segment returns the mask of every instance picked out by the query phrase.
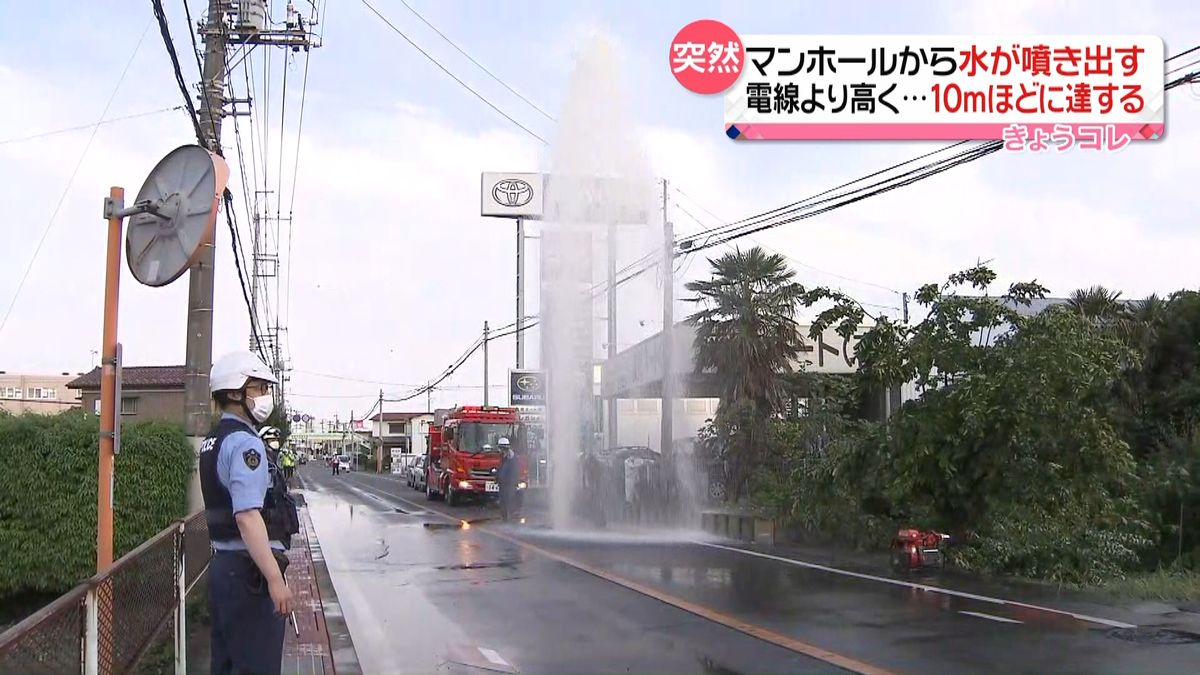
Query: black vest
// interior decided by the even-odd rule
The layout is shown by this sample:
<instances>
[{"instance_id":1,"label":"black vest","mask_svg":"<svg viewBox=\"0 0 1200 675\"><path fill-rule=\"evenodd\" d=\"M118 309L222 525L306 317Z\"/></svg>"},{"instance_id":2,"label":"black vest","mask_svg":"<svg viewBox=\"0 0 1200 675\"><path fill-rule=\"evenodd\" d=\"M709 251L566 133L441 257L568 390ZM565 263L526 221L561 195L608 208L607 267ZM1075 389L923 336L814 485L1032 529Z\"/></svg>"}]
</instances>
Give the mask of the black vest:
<instances>
[{"instance_id":1,"label":"black vest","mask_svg":"<svg viewBox=\"0 0 1200 675\"><path fill-rule=\"evenodd\" d=\"M210 539L214 541L236 541L242 539L232 509L232 499L228 490L220 481L217 466L222 444L226 437L235 432L253 433L252 428L243 421L223 417L202 444L199 462L199 475ZM275 463L275 459L268 454L268 465L271 481L260 512L264 520L269 541L281 541L285 548L290 548L290 537L299 531L297 514L294 500L287 490L286 482ZM239 456L231 461L243 461Z\"/></svg>"}]
</instances>

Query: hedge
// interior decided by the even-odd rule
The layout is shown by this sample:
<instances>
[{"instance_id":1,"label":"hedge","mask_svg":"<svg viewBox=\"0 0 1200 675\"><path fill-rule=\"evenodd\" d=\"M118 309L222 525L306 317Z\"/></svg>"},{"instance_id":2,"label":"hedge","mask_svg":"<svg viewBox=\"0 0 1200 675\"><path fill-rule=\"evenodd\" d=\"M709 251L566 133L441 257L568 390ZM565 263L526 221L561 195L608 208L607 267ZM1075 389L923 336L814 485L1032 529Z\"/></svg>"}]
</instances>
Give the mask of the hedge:
<instances>
[{"instance_id":1,"label":"hedge","mask_svg":"<svg viewBox=\"0 0 1200 675\"><path fill-rule=\"evenodd\" d=\"M98 417L77 411L48 416L28 414L20 416L0 415L0 597L27 591L63 592L95 572ZM121 556L186 514L188 486L196 460L181 425L151 421L123 425L122 446L115 464L114 510L114 558Z\"/></svg>"}]
</instances>

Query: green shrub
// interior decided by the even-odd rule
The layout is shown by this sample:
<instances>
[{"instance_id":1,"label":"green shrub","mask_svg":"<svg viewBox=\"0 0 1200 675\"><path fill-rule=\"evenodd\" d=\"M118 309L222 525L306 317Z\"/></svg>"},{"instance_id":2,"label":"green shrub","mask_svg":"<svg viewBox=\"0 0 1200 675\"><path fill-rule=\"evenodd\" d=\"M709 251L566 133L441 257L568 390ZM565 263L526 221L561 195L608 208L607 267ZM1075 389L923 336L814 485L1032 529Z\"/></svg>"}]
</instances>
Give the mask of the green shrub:
<instances>
[{"instance_id":1,"label":"green shrub","mask_svg":"<svg viewBox=\"0 0 1200 675\"><path fill-rule=\"evenodd\" d=\"M62 592L94 572L96 543L98 417L73 411L54 416L0 416L0 540L0 597L25 590ZM122 430L122 446L115 465L114 512L114 557L119 557L186 514L188 487L195 457L181 426L159 422L143 422L125 425Z\"/></svg>"}]
</instances>

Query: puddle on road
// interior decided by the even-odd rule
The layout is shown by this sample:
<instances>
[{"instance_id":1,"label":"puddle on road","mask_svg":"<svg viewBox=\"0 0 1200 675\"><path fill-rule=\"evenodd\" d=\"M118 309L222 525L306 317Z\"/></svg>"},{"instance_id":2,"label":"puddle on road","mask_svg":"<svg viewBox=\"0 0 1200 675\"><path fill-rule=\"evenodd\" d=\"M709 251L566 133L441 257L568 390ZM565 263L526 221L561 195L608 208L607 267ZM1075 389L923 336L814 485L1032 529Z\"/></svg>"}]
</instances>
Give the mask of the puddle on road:
<instances>
[{"instance_id":1,"label":"puddle on road","mask_svg":"<svg viewBox=\"0 0 1200 675\"><path fill-rule=\"evenodd\" d=\"M481 562L477 562L461 564L436 566L437 570L473 570L495 568L501 568L510 569L515 568L520 561L518 560L501 560L503 561Z\"/></svg>"},{"instance_id":2,"label":"puddle on road","mask_svg":"<svg viewBox=\"0 0 1200 675\"><path fill-rule=\"evenodd\" d=\"M1140 627L1128 629L1113 629L1107 632L1108 636L1123 640L1140 644L1170 645L1193 644L1200 643L1200 634L1179 630L1148 627Z\"/></svg>"}]
</instances>

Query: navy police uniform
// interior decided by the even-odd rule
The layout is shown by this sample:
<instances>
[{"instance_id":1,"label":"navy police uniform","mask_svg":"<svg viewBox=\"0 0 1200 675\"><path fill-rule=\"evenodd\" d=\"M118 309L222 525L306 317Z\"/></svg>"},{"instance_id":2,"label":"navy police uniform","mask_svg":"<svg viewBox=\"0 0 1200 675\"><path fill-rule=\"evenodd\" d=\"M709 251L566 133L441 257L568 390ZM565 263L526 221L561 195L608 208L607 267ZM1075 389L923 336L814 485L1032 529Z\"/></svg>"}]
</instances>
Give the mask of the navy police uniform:
<instances>
[{"instance_id":1,"label":"navy police uniform","mask_svg":"<svg viewBox=\"0 0 1200 675\"><path fill-rule=\"evenodd\" d=\"M252 426L236 416L225 413L200 449L199 473L210 537L215 553L209 571L210 614L212 635L211 670L213 674L280 673L285 618L277 615L264 578L250 555L236 523L235 514L258 509L266 523L268 539L282 570L286 568L287 559L283 552L290 547L290 537L299 530L294 504L281 474Z\"/></svg>"}]
</instances>

